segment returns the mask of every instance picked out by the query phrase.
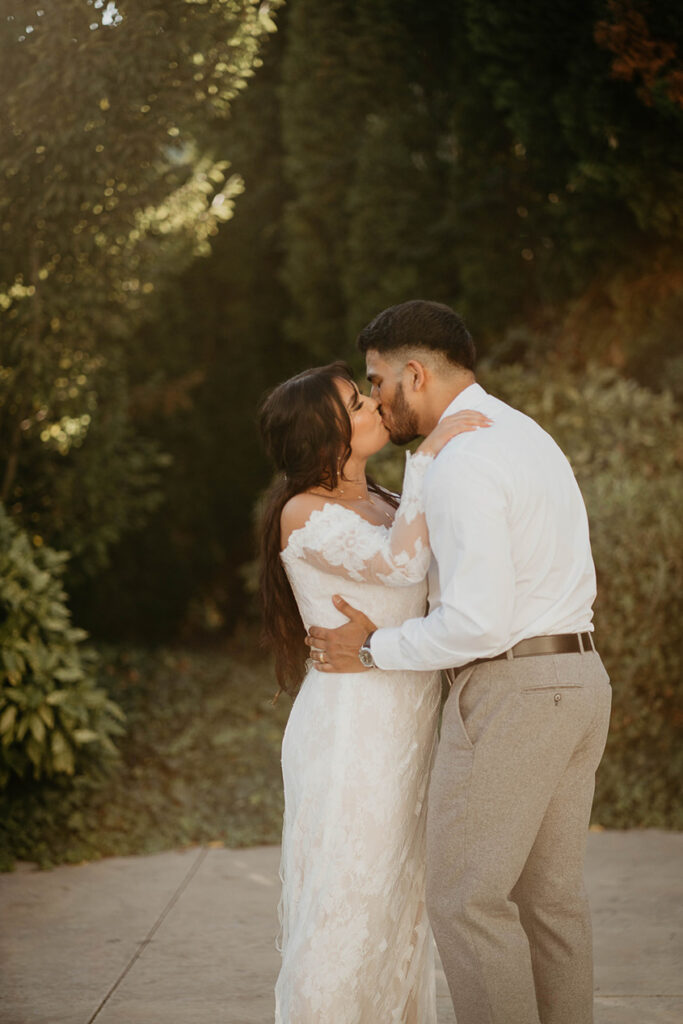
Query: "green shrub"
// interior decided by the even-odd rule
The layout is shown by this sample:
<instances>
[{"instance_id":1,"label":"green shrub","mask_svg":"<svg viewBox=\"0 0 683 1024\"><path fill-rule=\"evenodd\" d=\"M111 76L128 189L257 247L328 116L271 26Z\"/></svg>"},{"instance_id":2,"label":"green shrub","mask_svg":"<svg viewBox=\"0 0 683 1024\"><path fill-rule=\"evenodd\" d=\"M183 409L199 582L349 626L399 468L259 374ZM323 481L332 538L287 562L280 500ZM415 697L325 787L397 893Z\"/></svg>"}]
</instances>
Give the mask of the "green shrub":
<instances>
[{"instance_id":1,"label":"green shrub","mask_svg":"<svg viewBox=\"0 0 683 1024\"><path fill-rule=\"evenodd\" d=\"M613 713L606 752L598 775L594 819L605 827L683 827L683 813L678 796L683 764L683 747L678 739L683 658L683 424L672 395L654 393L608 369L594 367L579 374L549 363L537 368L518 365L484 369L480 378L486 389L533 417L554 437L572 462L589 514L593 552L598 578L598 596L595 606L596 640L613 685ZM376 474L394 487L400 482L403 454L386 450L374 466Z\"/></svg>"},{"instance_id":2,"label":"green shrub","mask_svg":"<svg viewBox=\"0 0 683 1024\"><path fill-rule=\"evenodd\" d=\"M274 709L269 702L276 689L272 666L254 654L258 641L250 637L247 650L239 650L239 640L232 640L230 650L104 650L103 667L108 690L127 713L127 729L119 744L120 756L110 771L41 781L12 779L0 797L0 870L10 869L15 859L34 861L43 867L111 855L139 854L210 841L233 847L280 842L283 803L279 745L291 702L281 699Z\"/></svg>"},{"instance_id":3,"label":"green shrub","mask_svg":"<svg viewBox=\"0 0 683 1024\"><path fill-rule=\"evenodd\" d=\"M111 737L121 732L122 712L95 682L96 655L81 645L87 634L71 625L61 578L69 554L44 546L34 547L26 532L19 529L0 507L0 773L0 785L6 785L11 776L42 778L62 774L70 775L99 757L116 753Z\"/></svg>"},{"instance_id":4,"label":"green shrub","mask_svg":"<svg viewBox=\"0 0 683 1024\"><path fill-rule=\"evenodd\" d=\"M604 474L586 482L584 490L591 518L599 590L595 611L598 644L613 683L614 697L611 727L606 754L597 779L597 812L603 825L635 824L656 827L683 827L683 809L680 803L680 780L683 775L683 746L680 741L680 702L683 671L683 517L683 481L682 477L642 480L634 475L615 480Z\"/></svg>"}]
</instances>

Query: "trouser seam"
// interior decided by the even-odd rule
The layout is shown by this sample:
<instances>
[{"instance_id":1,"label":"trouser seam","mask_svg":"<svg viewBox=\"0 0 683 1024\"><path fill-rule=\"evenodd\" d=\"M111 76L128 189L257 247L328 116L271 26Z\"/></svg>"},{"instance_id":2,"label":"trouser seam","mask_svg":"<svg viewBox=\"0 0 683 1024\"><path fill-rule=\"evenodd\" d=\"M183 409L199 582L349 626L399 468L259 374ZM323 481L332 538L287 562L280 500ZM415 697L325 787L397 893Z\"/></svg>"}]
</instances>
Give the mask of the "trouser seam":
<instances>
[{"instance_id":1,"label":"trouser seam","mask_svg":"<svg viewBox=\"0 0 683 1024\"><path fill-rule=\"evenodd\" d=\"M469 841L468 830L470 821L471 795L476 755L476 743L472 743L471 762L468 780L467 800L466 804L465 817L464 858L463 858L465 871L469 866ZM485 978L484 964L472 934L471 924L467 921L466 930L468 943L479 966L481 976ZM488 983L484 987L486 996L489 1020L493 1021L493 1009L491 1003ZM465 735L467 735L465 724L460 705L458 703L458 713ZM464 904L461 900L461 916L464 924L465 922ZM459 702L460 694L457 694Z\"/></svg>"}]
</instances>

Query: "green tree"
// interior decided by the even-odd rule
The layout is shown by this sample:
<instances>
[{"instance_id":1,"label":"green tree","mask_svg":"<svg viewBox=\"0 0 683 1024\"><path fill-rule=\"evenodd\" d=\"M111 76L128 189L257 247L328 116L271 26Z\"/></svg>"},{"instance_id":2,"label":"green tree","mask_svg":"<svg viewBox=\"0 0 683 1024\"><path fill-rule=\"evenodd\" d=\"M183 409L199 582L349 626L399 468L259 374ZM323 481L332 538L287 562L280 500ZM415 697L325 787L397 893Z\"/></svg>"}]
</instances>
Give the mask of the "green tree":
<instances>
[{"instance_id":1,"label":"green tree","mask_svg":"<svg viewBox=\"0 0 683 1024\"><path fill-rule=\"evenodd\" d=\"M5 455L0 494L13 514L50 535L53 522L61 544L82 551L92 536L98 554L81 567L99 569L109 546L155 504L154 483L160 460L156 446L137 437L128 414L126 345L141 322L153 315L164 283L200 254L207 254L242 185L223 156L207 151L207 134L214 120L228 116L231 102L252 76L262 35L274 26L263 8L251 0L212 0L201 5L180 0L168 5L84 3L80 0L61 0L44 8L10 2L0 30L0 123L8 143L0 156L0 329L0 436ZM90 484L94 490L73 507L73 495ZM54 489L55 478L72 477Z\"/></svg>"},{"instance_id":2,"label":"green tree","mask_svg":"<svg viewBox=\"0 0 683 1024\"><path fill-rule=\"evenodd\" d=\"M192 179L200 160L233 161L220 171L233 188L247 187L226 230L197 239L193 214L180 232L150 229L139 244L147 262L131 276L140 284L121 307L111 302L98 323L97 370L85 342L72 363L100 376L83 388L96 395L98 424L109 424L107 461L98 460L94 443L89 473L101 499L79 504L82 538L59 533L59 543L82 551L103 508L115 509L118 525L87 555L93 566L118 542L113 574L78 594L79 608L94 610L98 591L102 619L120 587L133 594L128 627L144 632L153 617L177 625L194 593L192 618L234 619L243 599L236 567L247 555L250 504L267 475L254 432L254 407L266 386L308 364L354 354L355 331L379 308L418 293L447 301L466 315L481 351L509 363L554 351L576 369L594 357L657 388L666 383L683 390L683 360L677 355L683 286L679 233L680 17L668 0L654 0L646 7L602 1L547 6L538 0L419 4L416 0L363 0L333 5L291 0L278 18L279 31L252 64L266 60L225 116L194 96L194 77L211 64L193 63L204 44L188 42L189 70L170 91L187 99L187 119L173 113L181 136L166 137L151 166L177 178L176 192ZM54 401L40 428L47 438L31 453L22 434L20 464L38 475L45 445L71 444L68 455L54 456L46 492L68 491L61 504L67 513L87 457L79 417L92 414L77 395L62 410ZM22 479L23 492L10 495L10 506L40 531L71 519L52 506L36 509ZM173 6L210 30L212 4ZM88 373L61 373L61 401ZM118 31L144 15L121 4ZM164 22L165 46L179 25L172 17ZM143 208L168 207L162 195ZM161 466L161 451L173 456L173 466ZM15 431L31 417L8 419ZM130 531L149 515L143 535ZM95 439L94 417L83 436ZM74 464L68 487L63 471Z\"/></svg>"},{"instance_id":3,"label":"green tree","mask_svg":"<svg viewBox=\"0 0 683 1024\"><path fill-rule=\"evenodd\" d=\"M154 437L173 459L162 479L166 501L150 516L145 528L129 533L117 547L115 565L73 594L79 620L99 635L136 636L145 641L178 635L179 630L212 631L238 620L246 608L240 572L251 546L253 497L266 483L270 472L260 448L254 412L265 389L309 362L312 357L284 337L284 322L290 307L280 277L285 255L282 210L288 195L282 167L280 80L285 35L279 23L279 32L269 35L261 52L262 66L232 107L230 119L213 125L213 146L218 152L227 150L246 187L229 224L212 240L210 256L198 259L167 284L156 317L140 326L128 349L127 368L131 383L131 415L139 432ZM119 609L114 622L109 612L114 602Z\"/></svg>"},{"instance_id":4,"label":"green tree","mask_svg":"<svg viewBox=\"0 0 683 1024\"><path fill-rule=\"evenodd\" d=\"M512 6L501 0L465 3L467 43L477 61L481 122L487 110L509 132L509 147L519 159L518 212L526 230L519 254L528 263L524 276L532 276L537 299L534 319L555 346L569 358L598 356L657 385L670 378L668 369L653 375L644 354L658 355L660 365L670 358L680 312L683 187L683 108L680 54L683 43L683 19L677 6L664 0L642 5L626 0L547 4L531 0ZM479 229L485 231L495 199L489 192L480 205ZM510 302L507 318L529 319L529 309ZM472 126L459 125L464 142L473 138ZM493 248L504 239L494 225ZM657 329L653 332L652 309L657 310ZM495 143L488 157L495 159L499 144ZM474 262L488 262L474 252ZM475 175L468 175L478 193Z\"/></svg>"},{"instance_id":5,"label":"green tree","mask_svg":"<svg viewBox=\"0 0 683 1024\"><path fill-rule=\"evenodd\" d=\"M342 282L345 269L347 220L345 207L347 191L355 162L355 137L360 119L350 55L356 28L354 5L346 0L330 0L323 5L315 0L295 0L287 14L287 47L283 58L282 85L282 116L284 151L284 168L291 195L283 212L286 252L283 276L290 296L291 310L287 323L289 338L303 346L317 360L330 358L330 353L339 350L346 329L346 309Z\"/></svg>"},{"instance_id":6,"label":"green tree","mask_svg":"<svg viewBox=\"0 0 683 1024\"><path fill-rule=\"evenodd\" d=\"M460 289L459 272L451 228L445 221L451 165L451 144L444 129L451 101L444 72L451 58L453 5L446 2L420 5L399 0L369 0L358 5L357 28L351 54L363 110L355 143L356 159L346 198L348 216L346 256L342 276L347 307L347 336L352 339L360 326L384 306L424 293L443 301L454 301Z\"/></svg>"}]
</instances>

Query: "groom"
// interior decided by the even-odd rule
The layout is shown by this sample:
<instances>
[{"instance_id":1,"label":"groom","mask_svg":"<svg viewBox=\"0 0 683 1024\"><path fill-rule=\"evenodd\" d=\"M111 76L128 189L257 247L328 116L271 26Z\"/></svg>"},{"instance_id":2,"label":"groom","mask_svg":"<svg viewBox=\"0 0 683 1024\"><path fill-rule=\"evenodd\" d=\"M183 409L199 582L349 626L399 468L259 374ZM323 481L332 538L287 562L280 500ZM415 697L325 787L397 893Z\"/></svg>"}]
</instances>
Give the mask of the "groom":
<instances>
[{"instance_id":1,"label":"groom","mask_svg":"<svg viewBox=\"0 0 683 1024\"><path fill-rule=\"evenodd\" d=\"M323 654L322 671L359 672L368 668L414 670L446 669L450 685L430 787L427 835L427 899L429 912L459 1024L591 1024L593 995L591 928L583 881L583 864L595 774L606 740L611 696L608 678L592 639L595 580L585 507L569 463L550 436L529 418L490 395L474 380L474 345L462 320L448 306L416 299L385 310L361 331L358 342L366 357L368 378L393 442L401 445L429 432L443 416L467 408L481 411L493 419L493 427L453 438L431 466L425 479L425 505L433 557L429 575L429 614L396 627L380 628L340 598L334 600L350 622L334 630L312 627L307 642Z\"/></svg>"}]
</instances>

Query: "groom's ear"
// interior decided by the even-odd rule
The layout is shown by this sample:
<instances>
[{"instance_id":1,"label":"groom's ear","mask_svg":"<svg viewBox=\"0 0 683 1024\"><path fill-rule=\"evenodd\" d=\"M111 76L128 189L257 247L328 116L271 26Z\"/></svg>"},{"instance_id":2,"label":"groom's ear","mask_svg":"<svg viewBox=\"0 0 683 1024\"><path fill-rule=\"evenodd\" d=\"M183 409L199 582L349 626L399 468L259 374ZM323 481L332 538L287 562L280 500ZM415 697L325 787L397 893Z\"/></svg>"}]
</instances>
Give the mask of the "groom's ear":
<instances>
[{"instance_id":1,"label":"groom's ear","mask_svg":"<svg viewBox=\"0 0 683 1024\"><path fill-rule=\"evenodd\" d=\"M405 366L405 371L408 377L408 388L414 392L418 392L424 389L427 379L426 371L424 365L419 360L409 360Z\"/></svg>"}]
</instances>

